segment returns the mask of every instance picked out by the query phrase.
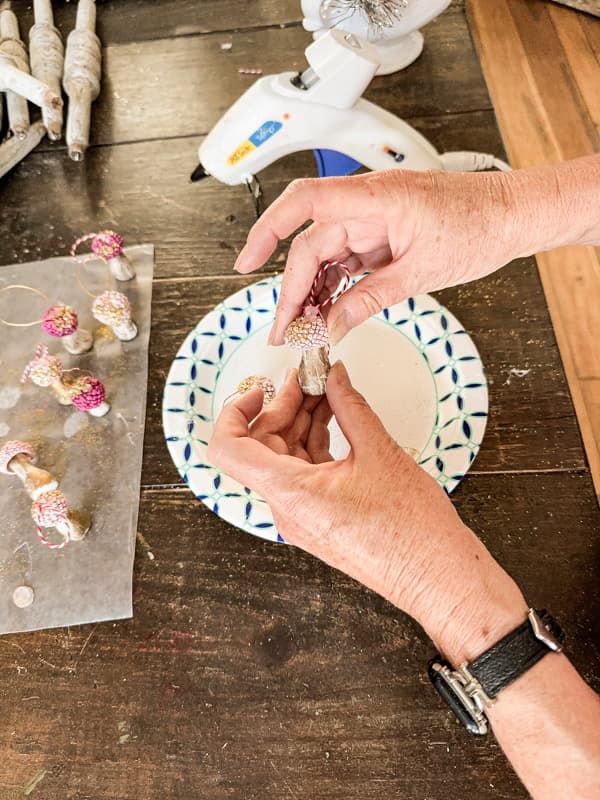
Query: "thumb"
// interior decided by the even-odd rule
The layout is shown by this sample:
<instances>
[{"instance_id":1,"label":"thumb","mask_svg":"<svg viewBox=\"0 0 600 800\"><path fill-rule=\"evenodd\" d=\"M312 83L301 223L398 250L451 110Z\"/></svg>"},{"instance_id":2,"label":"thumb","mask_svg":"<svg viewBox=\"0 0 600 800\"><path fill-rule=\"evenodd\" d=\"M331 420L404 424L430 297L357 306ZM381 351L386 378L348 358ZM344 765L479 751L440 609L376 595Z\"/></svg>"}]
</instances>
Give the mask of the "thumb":
<instances>
[{"instance_id":1,"label":"thumb","mask_svg":"<svg viewBox=\"0 0 600 800\"><path fill-rule=\"evenodd\" d=\"M405 298L403 286L398 274L389 272L393 265L389 265L376 273L371 274L360 280L352 287L341 295L339 299L332 305L327 317L327 321L331 343L335 345L352 329L383 309Z\"/></svg>"},{"instance_id":2,"label":"thumb","mask_svg":"<svg viewBox=\"0 0 600 800\"><path fill-rule=\"evenodd\" d=\"M361 394L352 386L347 370L341 361L337 361L331 369L328 377L326 389L327 398L331 409L342 431L352 448L357 454L367 449L372 450L378 439L382 437L389 438L389 435L378 417Z\"/></svg>"}]
</instances>

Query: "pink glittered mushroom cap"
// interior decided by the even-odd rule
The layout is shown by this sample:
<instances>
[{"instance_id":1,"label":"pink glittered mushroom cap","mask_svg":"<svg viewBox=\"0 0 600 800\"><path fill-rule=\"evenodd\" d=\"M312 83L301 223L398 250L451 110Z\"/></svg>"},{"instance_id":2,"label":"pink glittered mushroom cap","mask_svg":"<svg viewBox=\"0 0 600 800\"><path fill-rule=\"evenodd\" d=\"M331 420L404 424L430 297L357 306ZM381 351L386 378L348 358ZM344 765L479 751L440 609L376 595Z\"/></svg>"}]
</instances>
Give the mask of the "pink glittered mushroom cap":
<instances>
[{"instance_id":1,"label":"pink glittered mushroom cap","mask_svg":"<svg viewBox=\"0 0 600 800\"><path fill-rule=\"evenodd\" d=\"M51 385L61 378L63 374L63 365L59 358L50 355L47 347L43 345L39 345L37 349L35 358L27 364L21 378L21 382L25 383L29 377L34 384L42 387L46 387Z\"/></svg>"},{"instance_id":2,"label":"pink glittered mushroom cap","mask_svg":"<svg viewBox=\"0 0 600 800\"><path fill-rule=\"evenodd\" d=\"M71 401L73 406L79 410L84 411L88 411L96 408L102 404L105 400L105 388L101 381L91 376L84 376L76 381L70 388Z\"/></svg>"},{"instance_id":3,"label":"pink glittered mushroom cap","mask_svg":"<svg viewBox=\"0 0 600 800\"><path fill-rule=\"evenodd\" d=\"M14 440L5 443L0 450L0 472L7 474L12 474L8 467L11 460L18 455L25 455L33 462L36 457L36 451L30 443L18 440Z\"/></svg>"},{"instance_id":4,"label":"pink glittered mushroom cap","mask_svg":"<svg viewBox=\"0 0 600 800\"><path fill-rule=\"evenodd\" d=\"M287 328L284 335L285 344L292 349L301 350L307 350L325 347L328 345L329 339L327 326L321 314L315 309L310 309L305 315L297 318L290 323Z\"/></svg>"},{"instance_id":5,"label":"pink glittered mushroom cap","mask_svg":"<svg viewBox=\"0 0 600 800\"><path fill-rule=\"evenodd\" d=\"M100 257L108 259L113 258L121 254L124 242L123 237L111 230L107 230L99 233L94 237L91 243L91 250Z\"/></svg>"},{"instance_id":6,"label":"pink glittered mushroom cap","mask_svg":"<svg viewBox=\"0 0 600 800\"><path fill-rule=\"evenodd\" d=\"M68 504L65 496L60 490L51 490L40 495L33 503L31 509L31 514L35 523L40 527L53 527L59 522L66 519L68 515Z\"/></svg>"},{"instance_id":7,"label":"pink glittered mushroom cap","mask_svg":"<svg viewBox=\"0 0 600 800\"><path fill-rule=\"evenodd\" d=\"M276 392L275 387L271 379L267 377L256 375L252 375L243 379L237 387L237 392L242 393L242 394L257 388L261 389L264 394L264 401L265 405L269 403L274 399Z\"/></svg>"},{"instance_id":8,"label":"pink glittered mushroom cap","mask_svg":"<svg viewBox=\"0 0 600 800\"><path fill-rule=\"evenodd\" d=\"M128 298L122 293L110 290L96 297L92 307L92 311L95 318L102 323L111 326L119 325L131 319L131 307Z\"/></svg>"},{"instance_id":9,"label":"pink glittered mushroom cap","mask_svg":"<svg viewBox=\"0 0 600 800\"><path fill-rule=\"evenodd\" d=\"M78 327L78 317L74 309L67 305L63 304L57 304L50 307L45 313L41 323L42 329L48 334L55 337L62 337L74 334Z\"/></svg>"}]
</instances>

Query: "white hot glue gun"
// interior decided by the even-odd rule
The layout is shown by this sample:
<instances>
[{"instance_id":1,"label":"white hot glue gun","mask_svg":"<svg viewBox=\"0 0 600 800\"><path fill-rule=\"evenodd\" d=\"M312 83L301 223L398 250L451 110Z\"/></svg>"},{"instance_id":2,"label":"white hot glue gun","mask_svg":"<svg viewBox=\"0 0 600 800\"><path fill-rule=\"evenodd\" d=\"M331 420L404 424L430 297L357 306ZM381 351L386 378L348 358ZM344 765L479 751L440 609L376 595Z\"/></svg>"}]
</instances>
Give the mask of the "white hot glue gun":
<instances>
[{"instance_id":1,"label":"white hot glue gun","mask_svg":"<svg viewBox=\"0 0 600 800\"><path fill-rule=\"evenodd\" d=\"M266 76L256 81L222 117L199 148L200 164L191 176L194 181L210 175L229 185L248 184L251 188L257 173L278 159L296 151L314 149L320 176L347 175L363 165L372 170L395 169L469 171L491 168L510 169L507 165L490 155L468 152L439 154L425 138L399 118L361 97L380 64L377 49L367 41L351 33L333 28L311 44L305 52L310 67L302 73L288 72Z\"/></svg>"}]
</instances>

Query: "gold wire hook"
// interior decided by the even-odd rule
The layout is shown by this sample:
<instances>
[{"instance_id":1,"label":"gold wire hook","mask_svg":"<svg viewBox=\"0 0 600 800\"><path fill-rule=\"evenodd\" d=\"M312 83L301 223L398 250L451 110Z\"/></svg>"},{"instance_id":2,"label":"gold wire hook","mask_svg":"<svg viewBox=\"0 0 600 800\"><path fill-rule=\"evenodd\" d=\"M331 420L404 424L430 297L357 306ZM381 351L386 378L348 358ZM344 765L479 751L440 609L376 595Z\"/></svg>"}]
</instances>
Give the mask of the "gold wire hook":
<instances>
[{"instance_id":1,"label":"gold wire hook","mask_svg":"<svg viewBox=\"0 0 600 800\"><path fill-rule=\"evenodd\" d=\"M40 290L28 285L13 284L0 288L0 294L10 290L19 289L25 290L33 293L45 299L49 303L51 302L49 297L45 293ZM4 324L10 327L24 328L39 325L43 320L43 318L30 322L25 323L11 322L0 317L0 323Z\"/></svg>"},{"instance_id":2,"label":"gold wire hook","mask_svg":"<svg viewBox=\"0 0 600 800\"><path fill-rule=\"evenodd\" d=\"M83 282L82 275L82 268L88 261L95 260L99 260L103 262L106 268L107 280L106 287L106 291L110 290L111 285L110 278L110 270L108 262L104 257L94 254L90 254L90 255L75 259L78 265L76 276L77 282L81 290L86 294L94 299L98 296L97 294L90 292Z\"/></svg>"}]
</instances>

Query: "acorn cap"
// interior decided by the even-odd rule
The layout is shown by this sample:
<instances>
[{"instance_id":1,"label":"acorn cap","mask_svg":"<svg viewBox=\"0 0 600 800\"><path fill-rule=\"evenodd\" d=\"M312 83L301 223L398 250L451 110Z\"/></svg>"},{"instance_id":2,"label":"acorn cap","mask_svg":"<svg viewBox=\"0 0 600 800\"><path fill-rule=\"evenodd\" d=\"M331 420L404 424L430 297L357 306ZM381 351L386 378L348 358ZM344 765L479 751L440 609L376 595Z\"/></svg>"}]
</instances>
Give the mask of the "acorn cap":
<instances>
[{"instance_id":1,"label":"acorn cap","mask_svg":"<svg viewBox=\"0 0 600 800\"><path fill-rule=\"evenodd\" d=\"M264 404L266 405L274 399L276 391L272 380L268 377L256 375L252 375L243 379L237 387L237 392L242 394L259 387L264 393Z\"/></svg>"},{"instance_id":2,"label":"acorn cap","mask_svg":"<svg viewBox=\"0 0 600 800\"><path fill-rule=\"evenodd\" d=\"M70 306L63 304L58 304L50 307L45 313L41 323L42 330L52 336L61 337L71 335L77 330L78 324L78 318L76 313Z\"/></svg>"},{"instance_id":3,"label":"acorn cap","mask_svg":"<svg viewBox=\"0 0 600 800\"><path fill-rule=\"evenodd\" d=\"M131 307L128 298L123 294L117 291L109 290L96 297L93 303L92 312L95 318L102 323L111 326L121 325L131 318Z\"/></svg>"},{"instance_id":4,"label":"acorn cap","mask_svg":"<svg viewBox=\"0 0 600 800\"><path fill-rule=\"evenodd\" d=\"M18 455L25 455L34 463L36 456L35 450L29 442L14 440L5 443L0 450L0 472L7 474L11 474L11 470L8 469L11 460Z\"/></svg>"},{"instance_id":5,"label":"acorn cap","mask_svg":"<svg viewBox=\"0 0 600 800\"><path fill-rule=\"evenodd\" d=\"M287 328L284 337L285 344L292 349L301 350L306 350L315 349L328 346L329 341L328 330L325 321L319 311L313 308L305 309L304 315L293 320Z\"/></svg>"}]
</instances>

